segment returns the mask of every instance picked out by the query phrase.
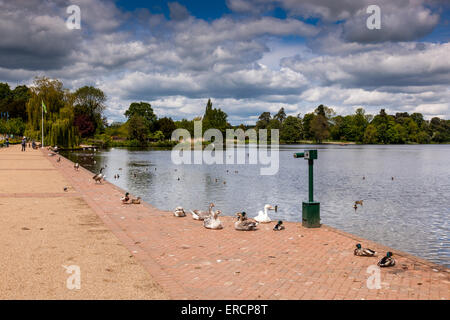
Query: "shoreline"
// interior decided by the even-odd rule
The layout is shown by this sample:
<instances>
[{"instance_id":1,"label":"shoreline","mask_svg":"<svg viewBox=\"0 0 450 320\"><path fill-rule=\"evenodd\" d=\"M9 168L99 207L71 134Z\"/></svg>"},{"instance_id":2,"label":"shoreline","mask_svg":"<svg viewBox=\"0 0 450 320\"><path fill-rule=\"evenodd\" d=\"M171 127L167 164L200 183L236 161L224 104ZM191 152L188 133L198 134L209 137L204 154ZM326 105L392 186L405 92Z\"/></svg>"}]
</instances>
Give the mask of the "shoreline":
<instances>
[{"instance_id":1,"label":"shoreline","mask_svg":"<svg viewBox=\"0 0 450 320\"><path fill-rule=\"evenodd\" d=\"M381 253L393 251L398 262L394 268L381 268L382 278L395 282L395 286L404 287L402 292L394 290L400 299L428 299L417 291L428 290L431 299L449 299L450 285L450 270L444 266L432 262L382 245L325 225L318 229L303 228L299 222L286 222L286 230L277 234L270 230L273 225L263 225L258 232L236 233L232 226L234 219L230 217L221 217L224 227L222 231L207 230L189 217L176 218L169 212L160 210L145 202L138 206L119 205L118 200L114 200L106 206L126 211L130 216L122 220L119 213L98 207L98 213L111 220L110 227L127 246L130 252L137 251L136 257L172 297L182 299L188 296L198 299L320 299L324 298L322 291L318 289L326 284L321 281L335 278L334 273L347 279L341 284L356 281L364 284L368 276L366 272L367 267L380 259L353 257L353 244L359 242L372 248ZM229 272L229 267L218 270L221 263L226 261L239 270L239 274L243 273L242 269L247 269L247 276L264 284L261 288L268 285L254 269L265 270L274 277L285 273L280 270L285 270L293 276L287 283L294 282L296 278L299 283L288 294L271 287L268 295L263 295L260 290L248 290L234 283L235 273L219 286L214 286L210 279L215 276L222 279L222 273ZM362 287L355 288L346 284L349 290L358 292L347 296L330 284L330 293L327 297L333 299L396 299L388 289L372 290ZM319 250L297 258L295 263L291 264L287 261L270 260L268 253L278 256L282 250L302 255L297 246L303 246L299 239L307 242L305 249L313 247ZM318 284L313 281L312 286L318 285L317 292L308 293L311 288L308 279L303 284L294 274L299 267L306 274L311 274ZM126 191L105 180L104 187L96 186L96 188L111 189L114 194L114 199L118 199ZM330 261L338 261L342 258L350 260L343 266L337 266L331 273L322 266L330 266ZM241 247L252 246L255 257L239 252ZM208 269L208 275L203 280L203 284L193 284L195 278L203 279L202 269ZM244 257L253 260L248 268L237 262ZM330 254L329 250L321 251L334 243L339 251ZM228 248L228 259L223 259L224 247ZM154 232L158 234L149 243L145 242ZM198 243L204 243L204 249L194 250ZM83 167L83 173L92 177L91 172ZM74 165L71 161L64 158L69 167ZM441 288L437 291L433 289L431 283ZM353 271L356 266L361 268L355 275ZM181 271L189 274L187 278L179 273ZM411 281L418 278L417 284L413 286ZM431 285L426 289L422 286L426 282ZM275 270L269 271L268 261ZM175 261L167 262L161 256ZM58 166L54 160L50 159L54 166ZM228 290L228 286L232 287L233 294ZM264 243L270 240L270 246ZM351 243L347 247L342 243ZM304 261L310 261L310 266ZM403 283L408 282L407 288ZM111 193L104 189L104 193ZM230 240L235 243L229 245ZM254 242L248 243L252 238ZM195 251L189 255L190 250ZM216 248L211 242L221 249Z\"/></svg>"},{"instance_id":2,"label":"shoreline","mask_svg":"<svg viewBox=\"0 0 450 320\"><path fill-rule=\"evenodd\" d=\"M390 251L395 251L397 256L408 257L406 258L419 262L417 263L425 264L431 267L442 271L446 271L450 273L450 269L445 266L426 259L421 257L416 256L410 253L396 249L394 249L375 241L367 239L363 239L367 243L370 243L379 247L383 248L385 252ZM364 238L358 236L348 232L339 229L326 224L322 224L320 226L328 229L332 231L343 235L349 238L355 239L355 242ZM119 192L124 195L127 191L108 181L109 180L104 180L103 183L106 183ZM141 203L145 206L151 209L155 209L161 212L168 212L168 211L158 208L151 204L141 199ZM95 176L95 173L85 168L80 165L80 169L83 169L90 174ZM60 156L73 164L71 160L62 155ZM289 223L299 224L301 227L301 222L297 222L289 221ZM130 198L135 195L130 194ZM287 221L284 221L285 224Z\"/></svg>"},{"instance_id":3,"label":"shoreline","mask_svg":"<svg viewBox=\"0 0 450 320\"><path fill-rule=\"evenodd\" d=\"M16 169L0 170L0 177L12 181L10 172L14 172L14 184L0 184L0 211L3 215L4 227L15 231L2 232L2 268L8 276L0 282L0 296L4 298L47 299L174 299L209 300L312 299L372 299L429 299L450 300L450 269L324 225L316 229L306 229L297 222L285 222L286 229L280 232L272 231L273 223L260 225L255 232L238 232L233 229L233 217L220 217L224 230L209 230L190 217L177 218L170 212L160 210L145 202L139 205L124 205L119 200L125 191L107 181L97 185L93 180L91 172L85 168L75 171L71 161L62 156L60 162L46 150L32 150L22 153L0 148L0 165L7 166L8 158L16 162ZM387 250L394 252L397 263L394 267L381 269L381 289L368 289L366 283L369 276L368 267L373 266ZM60 268L61 264L80 264L82 272L82 289L75 293L65 287L66 274ZM355 257L352 251L358 242L379 252L379 257ZM136 260L134 264L123 264L122 259ZM90 220L77 220L81 212ZM23 246L23 240L28 238L33 243ZM24 176L36 175L31 183ZM64 185L70 188L65 194L61 189ZM4 205L15 209L1 210ZM50 284L42 279L52 279ZM20 230L25 226L32 230ZM17 170L25 165L26 170ZM29 225L38 220L38 225Z\"/></svg>"}]
</instances>

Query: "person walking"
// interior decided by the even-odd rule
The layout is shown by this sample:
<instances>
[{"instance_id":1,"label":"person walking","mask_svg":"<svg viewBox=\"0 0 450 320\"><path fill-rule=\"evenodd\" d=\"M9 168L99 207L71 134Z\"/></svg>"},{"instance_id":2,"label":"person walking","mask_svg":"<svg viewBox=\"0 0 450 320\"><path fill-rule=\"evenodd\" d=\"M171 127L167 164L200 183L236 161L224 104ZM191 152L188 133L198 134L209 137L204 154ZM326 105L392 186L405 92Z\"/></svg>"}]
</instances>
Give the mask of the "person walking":
<instances>
[{"instance_id":1,"label":"person walking","mask_svg":"<svg viewBox=\"0 0 450 320\"><path fill-rule=\"evenodd\" d=\"M23 137L22 141L21 145L22 143L22 150L20 151L25 151L26 147L26 139L27 138Z\"/></svg>"},{"instance_id":2,"label":"person walking","mask_svg":"<svg viewBox=\"0 0 450 320\"><path fill-rule=\"evenodd\" d=\"M6 147L9 147L9 137L6 137L6 139L5 144L6 142Z\"/></svg>"}]
</instances>

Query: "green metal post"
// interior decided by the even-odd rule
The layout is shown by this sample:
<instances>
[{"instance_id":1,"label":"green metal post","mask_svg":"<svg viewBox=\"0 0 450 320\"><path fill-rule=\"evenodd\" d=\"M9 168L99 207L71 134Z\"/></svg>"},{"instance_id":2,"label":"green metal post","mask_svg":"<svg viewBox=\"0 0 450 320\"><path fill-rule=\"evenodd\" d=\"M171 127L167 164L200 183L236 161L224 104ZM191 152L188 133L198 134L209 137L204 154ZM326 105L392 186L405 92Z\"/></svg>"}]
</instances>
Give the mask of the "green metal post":
<instances>
[{"instance_id":1,"label":"green metal post","mask_svg":"<svg viewBox=\"0 0 450 320\"><path fill-rule=\"evenodd\" d=\"M314 191L313 184L313 163L314 163L312 159L308 159L309 173L309 202L314 202L313 195Z\"/></svg>"},{"instance_id":2,"label":"green metal post","mask_svg":"<svg viewBox=\"0 0 450 320\"><path fill-rule=\"evenodd\" d=\"M295 153L293 158L303 158L308 161L309 190L309 202L302 202L302 226L309 228L315 228L320 227L320 202L314 202L314 182L313 169L314 159L317 159L317 150L306 150L302 153Z\"/></svg>"}]
</instances>

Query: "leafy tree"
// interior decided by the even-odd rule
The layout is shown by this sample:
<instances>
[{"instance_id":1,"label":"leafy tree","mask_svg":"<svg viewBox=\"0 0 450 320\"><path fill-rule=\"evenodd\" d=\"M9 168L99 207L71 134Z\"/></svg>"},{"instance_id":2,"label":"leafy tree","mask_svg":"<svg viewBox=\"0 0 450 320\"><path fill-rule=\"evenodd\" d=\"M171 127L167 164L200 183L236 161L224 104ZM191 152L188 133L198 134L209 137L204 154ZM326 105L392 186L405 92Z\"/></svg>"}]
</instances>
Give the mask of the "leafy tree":
<instances>
[{"instance_id":1,"label":"leafy tree","mask_svg":"<svg viewBox=\"0 0 450 320\"><path fill-rule=\"evenodd\" d=\"M314 138L314 134L312 130L312 121L313 121L315 117L314 113L307 113L303 118L303 132L304 138L309 140Z\"/></svg>"},{"instance_id":2,"label":"leafy tree","mask_svg":"<svg viewBox=\"0 0 450 320\"><path fill-rule=\"evenodd\" d=\"M80 114L75 116L74 121L74 125L78 128L78 132L81 136L82 137L89 137L94 135L95 131L95 126L93 122L90 117L86 114Z\"/></svg>"},{"instance_id":3,"label":"leafy tree","mask_svg":"<svg viewBox=\"0 0 450 320\"><path fill-rule=\"evenodd\" d=\"M151 135L151 139L154 141L162 141L166 138L165 137L163 132L159 130L156 131L156 132Z\"/></svg>"},{"instance_id":4,"label":"leafy tree","mask_svg":"<svg viewBox=\"0 0 450 320\"><path fill-rule=\"evenodd\" d=\"M206 106L205 113L202 120L202 126L203 132L211 128L217 129L224 133L226 129L230 127L227 121L227 114L220 109L213 108L212 103L209 98Z\"/></svg>"},{"instance_id":5,"label":"leafy tree","mask_svg":"<svg viewBox=\"0 0 450 320\"><path fill-rule=\"evenodd\" d=\"M156 125L156 129L162 132L164 136L165 139L170 139L173 131L177 128L174 122L171 118L164 117L157 120Z\"/></svg>"},{"instance_id":6,"label":"leafy tree","mask_svg":"<svg viewBox=\"0 0 450 320\"><path fill-rule=\"evenodd\" d=\"M76 90L72 97L76 116L82 115L86 115L90 120L94 127L94 132L98 129L103 132L105 125L103 117L103 113L105 109L106 96L103 91L97 88L90 86L85 86Z\"/></svg>"},{"instance_id":7,"label":"leafy tree","mask_svg":"<svg viewBox=\"0 0 450 320\"><path fill-rule=\"evenodd\" d=\"M44 126L45 145L56 145L64 147L72 147L78 145L79 141L75 126L73 124L74 117L72 101L72 96L68 90L63 88L62 82L58 80L54 80L44 77L35 79L33 87L31 89L31 96L26 105L28 120L25 132L26 136L39 141L41 137L41 126L42 102L44 102L47 108L47 113L44 114L45 125Z\"/></svg>"},{"instance_id":8,"label":"leafy tree","mask_svg":"<svg viewBox=\"0 0 450 320\"><path fill-rule=\"evenodd\" d=\"M31 96L31 92L29 88L24 85L18 86L11 91L7 83L0 83L0 112L4 113L5 112L9 113L9 118L21 118L25 122L27 119L26 104Z\"/></svg>"},{"instance_id":9,"label":"leafy tree","mask_svg":"<svg viewBox=\"0 0 450 320\"><path fill-rule=\"evenodd\" d=\"M128 138L131 140L137 140L141 143L145 143L147 139L147 137L149 133L149 129L147 121L145 118L137 114L132 114L127 122L128 130Z\"/></svg>"},{"instance_id":10,"label":"leafy tree","mask_svg":"<svg viewBox=\"0 0 450 320\"><path fill-rule=\"evenodd\" d=\"M364 137L364 133L368 123L365 117L365 110L362 108L358 108L353 118L352 130L353 136L355 141L360 142L362 142Z\"/></svg>"},{"instance_id":11,"label":"leafy tree","mask_svg":"<svg viewBox=\"0 0 450 320\"><path fill-rule=\"evenodd\" d=\"M422 127L425 122L424 118L423 120L423 115L420 113L412 113L410 118L416 123L419 128L424 128Z\"/></svg>"},{"instance_id":12,"label":"leafy tree","mask_svg":"<svg viewBox=\"0 0 450 320\"><path fill-rule=\"evenodd\" d=\"M335 111L333 109L323 105L324 104L320 104L315 110L315 114L318 115L320 115L324 117L329 120L335 115Z\"/></svg>"},{"instance_id":13,"label":"leafy tree","mask_svg":"<svg viewBox=\"0 0 450 320\"><path fill-rule=\"evenodd\" d=\"M0 120L0 132L1 134L5 134L17 136L23 136L25 129L25 124L21 118L13 118L8 120Z\"/></svg>"},{"instance_id":14,"label":"leafy tree","mask_svg":"<svg viewBox=\"0 0 450 320\"><path fill-rule=\"evenodd\" d=\"M126 138L127 136L127 125L121 122L113 122L105 128L105 134L110 137L117 137Z\"/></svg>"},{"instance_id":15,"label":"leafy tree","mask_svg":"<svg viewBox=\"0 0 450 320\"><path fill-rule=\"evenodd\" d=\"M128 109L124 114L129 120L132 116L136 115L142 117L146 126L150 129L148 130L152 130L154 129L157 118L150 104L145 102L135 102L131 103Z\"/></svg>"},{"instance_id":16,"label":"leafy tree","mask_svg":"<svg viewBox=\"0 0 450 320\"><path fill-rule=\"evenodd\" d=\"M266 129L271 119L271 115L270 112L263 112L259 117L257 122L256 123L256 128L259 129Z\"/></svg>"},{"instance_id":17,"label":"leafy tree","mask_svg":"<svg viewBox=\"0 0 450 320\"><path fill-rule=\"evenodd\" d=\"M369 124L365 130L363 140L364 143L369 144L374 144L378 142L378 134L377 130L375 126L371 124Z\"/></svg>"},{"instance_id":18,"label":"leafy tree","mask_svg":"<svg viewBox=\"0 0 450 320\"><path fill-rule=\"evenodd\" d=\"M31 91L28 87L24 85L20 85L12 90L12 100L9 105L9 112L11 117L15 117L23 119L25 123L27 119L26 105L31 96Z\"/></svg>"},{"instance_id":19,"label":"leafy tree","mask_svg":"<svg viewBox=\"0 0 450 320\"><path fill-rule=\"evenodd\" d=\"M286 142L289 143L294 143L300 141L302 138L302 121L298 117L288 116L283 122L281 127L280 138L281 140Z\"/></svg>"},{"instance_id":20,"label":"leafy tree","mask_svg":"<svg viewBox=\"0 0 450 320\"><path fill-rule=\"evenodd\" d=\"M274 119L278 120L281 124L283 123L286 118L286 114L283 107L282 107L274 117Z\"/></svg>"},{"instance_id":21,"label":"leafy tree","mask_svg":"<svg viewBox=\"0 0 450 320\"><path fill-rule=\"evenodd\" d=\"M321 114L317 114L319 115L315 116L311 123L311 132L312 130L314 140L319 143L322 143L322 141L328 138L330 134L329 129L328 122L326 118L326 117Z\"/></svg>"}]
</instances>

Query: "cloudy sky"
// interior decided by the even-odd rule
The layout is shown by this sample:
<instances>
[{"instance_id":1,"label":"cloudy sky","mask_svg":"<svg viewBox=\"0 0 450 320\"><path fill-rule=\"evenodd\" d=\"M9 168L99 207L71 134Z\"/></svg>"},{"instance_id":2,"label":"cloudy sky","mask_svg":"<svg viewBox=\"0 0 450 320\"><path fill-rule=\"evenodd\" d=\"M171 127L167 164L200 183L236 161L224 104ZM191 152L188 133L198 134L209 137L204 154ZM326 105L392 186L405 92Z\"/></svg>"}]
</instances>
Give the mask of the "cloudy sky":
<instances>
[{"instance_id":1,"label":"cloudy sky","mask_svg":"<svg viewBox=\"0 0 450 320\"><path fill-rule=\"evenodd\" d=\"M72 90L85 85L100 87L108 96L108 121L124 121L123 113L133 101L149 101L159 116L169 116L175 119L192 118L203 113L207 99L211 98L214 105L226 111L232 124L253 123L262 111L276 112L282 106L288 114L307 113L323 102L340 114L351 114L358 106L373 114L384 108L389 112L422 112L428 119L434 116L450 119L450 0L218 0L210 1L190 0L168 1L134 0L0 0L0 82L7 82L13 87L19 84L31 84L34 77L44 75L62 80L65 86ZM381 29L369 30L366 25L368 5L378 5L381 10ZM81 30L71 30L65 25L69 15L66 11L69 5L79 5L81 12Z\"/></svg>"}]
</instances>

